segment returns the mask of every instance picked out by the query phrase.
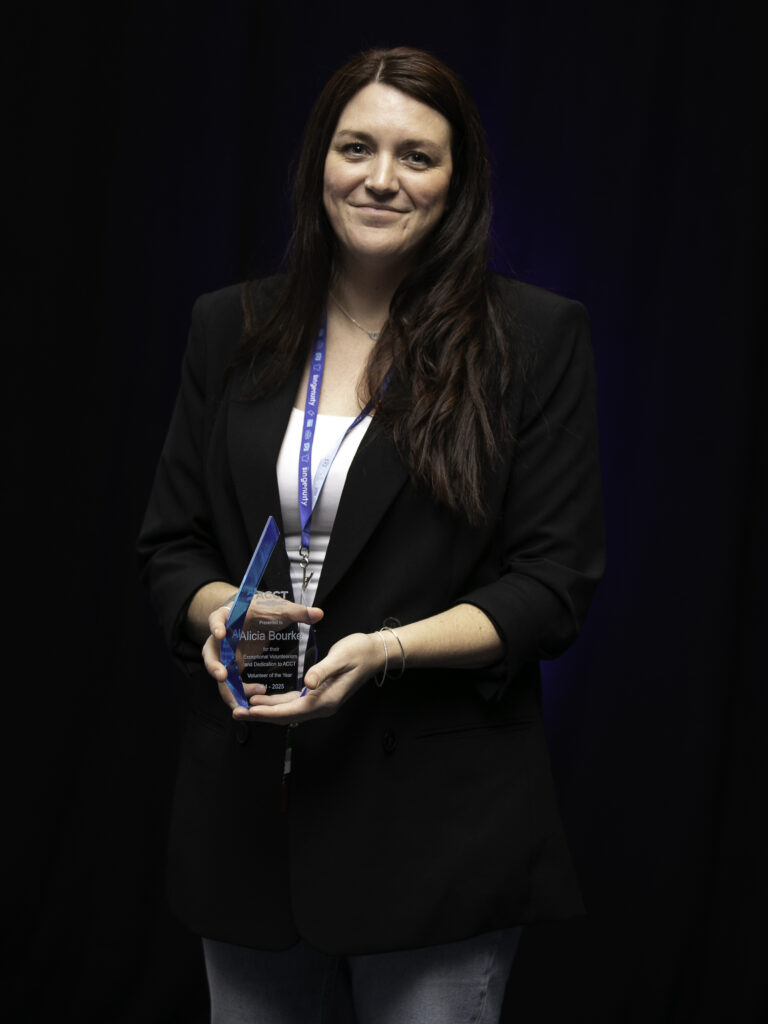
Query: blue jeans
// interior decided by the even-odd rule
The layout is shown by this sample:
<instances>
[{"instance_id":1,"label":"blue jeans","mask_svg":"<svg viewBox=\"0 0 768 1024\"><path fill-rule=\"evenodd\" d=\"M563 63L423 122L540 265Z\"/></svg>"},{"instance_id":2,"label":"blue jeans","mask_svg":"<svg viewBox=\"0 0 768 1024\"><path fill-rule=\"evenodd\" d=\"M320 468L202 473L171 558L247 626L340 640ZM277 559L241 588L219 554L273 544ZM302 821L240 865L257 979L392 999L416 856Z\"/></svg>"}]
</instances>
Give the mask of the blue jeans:
<instances>
[{"instance_id":1,"label":"blue jeans","mask_svg":"<svg viewBox=\"0 0 768 1024\"><path fill-rule=\"evenodd\" d=\"M203 942L211 1001L211 1024L498 1024L508 976L522 928L512 928L480 935L464 941L406 951L341 957L321 953L303 942L284 952L260 951L208 939Z\"/></svg>"}]
</instances>

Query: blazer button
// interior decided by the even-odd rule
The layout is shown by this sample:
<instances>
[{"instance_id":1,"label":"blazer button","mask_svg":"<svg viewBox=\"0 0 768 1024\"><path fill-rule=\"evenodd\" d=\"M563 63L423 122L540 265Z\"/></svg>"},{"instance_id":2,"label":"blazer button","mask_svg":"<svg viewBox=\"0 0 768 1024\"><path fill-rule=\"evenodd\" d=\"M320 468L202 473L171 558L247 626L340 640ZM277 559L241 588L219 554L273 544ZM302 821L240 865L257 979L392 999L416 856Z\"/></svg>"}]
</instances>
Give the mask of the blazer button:
<instances>
[{"instance_id":1,"label":"blazer button","mask_svg":"<svg viewBox=\"0 0 768 1024\"><path fill-rule=\"evenodd\" d=\"M395 732L388 730L383 734L382 741L382 746L385 753L390 754L396 749L397 743L397 738Z\"/></svg>"},{"instance_id":2,"label":"blazer button","mask_svg":"<svg viewBox=\"0 0 768 1024\"><path fill-rule=\"evenodd\" d=\"M248 740L250 732L250 728L248 724L244 722L238 722L235 726L235 735L236 739L239 744L245 744Z\"/></svg>"}]
</instances>

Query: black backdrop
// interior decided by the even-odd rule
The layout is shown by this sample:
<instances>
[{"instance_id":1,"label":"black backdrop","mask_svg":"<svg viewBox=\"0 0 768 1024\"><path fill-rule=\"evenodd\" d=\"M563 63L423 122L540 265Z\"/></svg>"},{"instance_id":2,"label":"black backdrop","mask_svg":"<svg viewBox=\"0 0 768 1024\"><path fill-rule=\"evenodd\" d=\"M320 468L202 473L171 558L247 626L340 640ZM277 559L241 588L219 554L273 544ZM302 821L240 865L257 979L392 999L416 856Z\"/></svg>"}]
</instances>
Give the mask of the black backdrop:
<instances>
[{"instance_id":1,"label":"black backdrop","mask_svg":"<svg viewBox=\"0 0 768 1024\"><path fill-rule=\"evenodd\" d=\"M493 159L496 194L494 263L498 269L582 300L590 310L598 373L609 552L608 570L583 635L568 654L545 668L545 708L558 789L590 912L586 919L527 931L509 984L509 1022L756 1022L766 1009L765 780L766 705L760 629L765 627L766 471L764 308L759 266L764 225L756 28L734 4L653 0L637 6L527 0L388 6L221 3L40 6L9 18L6 141L23 170L4 202L13 258L5 277L17 315L6 332L6 522L10 712L4 723L8 868L4 871L5 966L23 1002L14 1020L76 1019L83 1022L204 1022L208 1008L198 943L171 918L163 901L163 850L182 694L134 571L132 550L174 396L191 304L198 294L275 267L285 242L290 168L309 105L327 76L346 56L367 45L408 43L433 50L465 77L483 115ZM258 877L258 858L243 856L244 877Z\"/></svg>"}]
</instances>

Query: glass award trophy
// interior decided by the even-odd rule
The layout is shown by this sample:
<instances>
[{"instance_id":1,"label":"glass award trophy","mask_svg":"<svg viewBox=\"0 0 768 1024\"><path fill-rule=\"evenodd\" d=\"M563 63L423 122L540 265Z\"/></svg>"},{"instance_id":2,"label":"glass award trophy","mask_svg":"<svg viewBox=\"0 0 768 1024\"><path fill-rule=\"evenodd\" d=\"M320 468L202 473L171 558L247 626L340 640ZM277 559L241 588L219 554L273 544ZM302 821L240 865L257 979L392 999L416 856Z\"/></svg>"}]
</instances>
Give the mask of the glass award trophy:
<instances>
[{"instance_id":1,"label":"glass award trophy","mask_svg":"<svg viewBox=\"0 0 768 1024\"><path fill-rule=\"evenodd\" d=\"M233 603L226 624L226 635L221 644L221 660L227 670L227 685L240 706L249 707L243 683L263 683L268 693L281 693L295 689L297 684L300 632L295 622L284 623L280 616L280 606L284 598L291 598L287 591L258 591L260 583L280 535L277 525L273 517L269 516Z\"/></svg>"}]
</instances>

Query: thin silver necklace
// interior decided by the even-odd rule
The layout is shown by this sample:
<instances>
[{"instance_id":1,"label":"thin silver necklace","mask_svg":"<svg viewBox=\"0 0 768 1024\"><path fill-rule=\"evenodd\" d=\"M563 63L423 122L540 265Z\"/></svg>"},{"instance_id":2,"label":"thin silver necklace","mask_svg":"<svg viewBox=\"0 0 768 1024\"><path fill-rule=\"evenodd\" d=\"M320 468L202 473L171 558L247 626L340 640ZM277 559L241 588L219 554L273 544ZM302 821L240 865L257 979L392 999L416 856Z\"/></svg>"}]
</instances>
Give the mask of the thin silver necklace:
<instances>
[{"instance_id":1,"label":"thin silver necklace","mask_svg":"<svg viewBox=\"0 0 768 1024\"><path fill-rule=\"evenodd\" d=\"M369 331L353 317L351 315L341 304L332 292L330 294L332 299L344 315L356 326L365 333L373 341L377 341L382 331Z\"/></svg>"}]
</instances>

